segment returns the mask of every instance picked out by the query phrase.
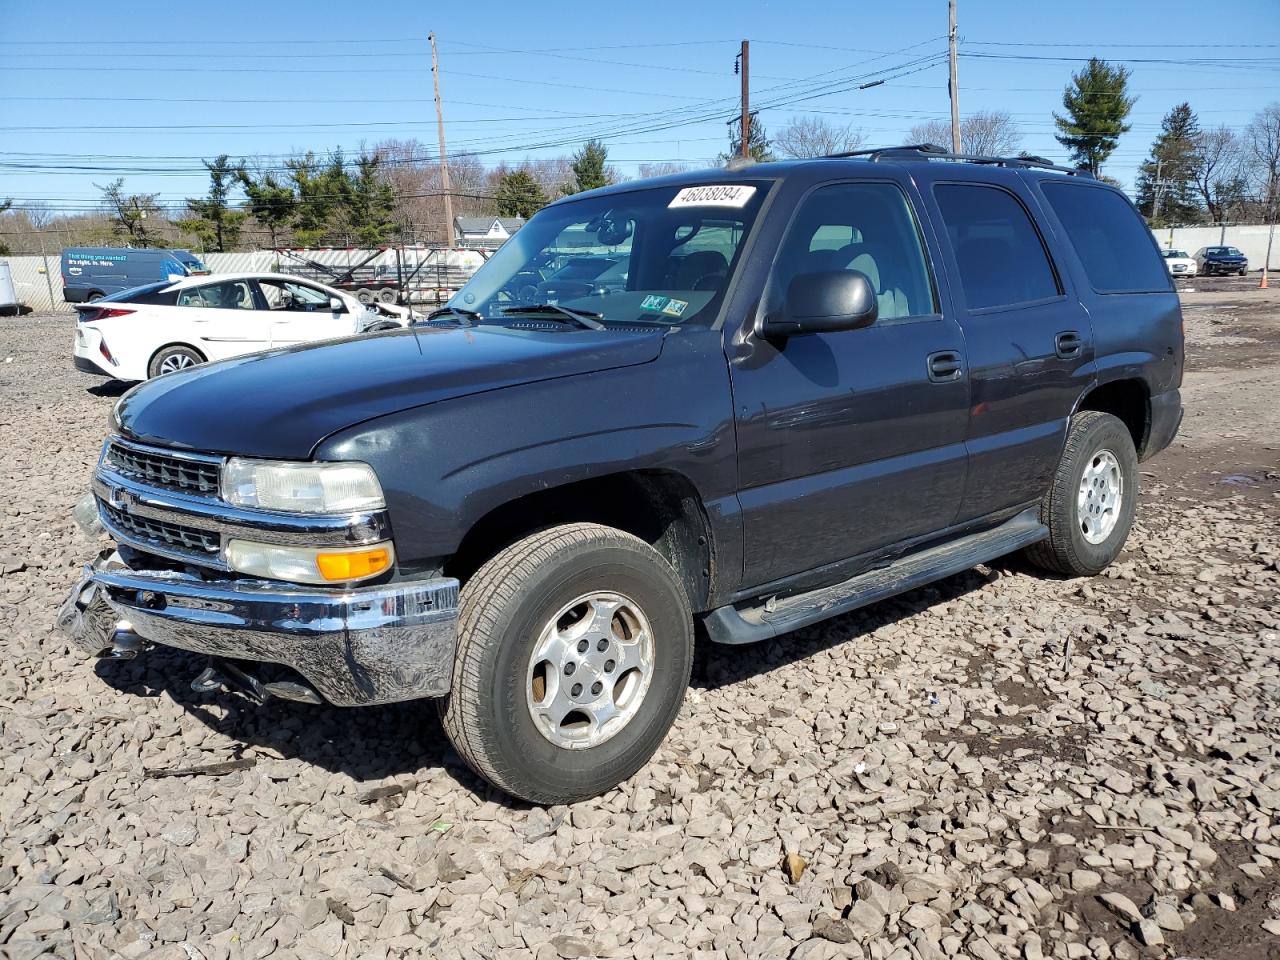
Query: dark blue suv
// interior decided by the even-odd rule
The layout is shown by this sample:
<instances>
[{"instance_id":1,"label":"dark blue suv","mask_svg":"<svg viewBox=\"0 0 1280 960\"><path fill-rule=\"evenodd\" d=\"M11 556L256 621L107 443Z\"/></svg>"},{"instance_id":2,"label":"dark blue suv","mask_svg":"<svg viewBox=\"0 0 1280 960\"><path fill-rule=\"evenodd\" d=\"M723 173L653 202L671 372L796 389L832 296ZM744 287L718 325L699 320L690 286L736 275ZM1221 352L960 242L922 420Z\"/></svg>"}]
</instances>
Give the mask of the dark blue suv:
<instances>
[{"instance_id":1,"label":"dark blue suv","mask_svg":"<svg viewBox=\"0 0 1280 960\"><path fill-rule=\"evenodd\" d=\"M1167 447L1180 425L1183 340L1179 303L1153 237L1122 192L1080 173L1031 160L955 156L924 146L637 180L562 199L539 212L435 316L411 329L265 353L168 375L130 391L117 407L86 508L119 547L83 573L60 620L85 653L131 656L156 643L212 655L196 686L345 706L434 697L451 741L474 770L509 792L542 804L599 794L632 775L654 752L679 710L693 660L695 631L721 645L763 641L1018 550L1055 575L1093 576L1119 555L1133 523L1141 461ZM543 280L536 266L564 252L611 260L619 282L608 287Z\"/></svg>"}]
</instances>

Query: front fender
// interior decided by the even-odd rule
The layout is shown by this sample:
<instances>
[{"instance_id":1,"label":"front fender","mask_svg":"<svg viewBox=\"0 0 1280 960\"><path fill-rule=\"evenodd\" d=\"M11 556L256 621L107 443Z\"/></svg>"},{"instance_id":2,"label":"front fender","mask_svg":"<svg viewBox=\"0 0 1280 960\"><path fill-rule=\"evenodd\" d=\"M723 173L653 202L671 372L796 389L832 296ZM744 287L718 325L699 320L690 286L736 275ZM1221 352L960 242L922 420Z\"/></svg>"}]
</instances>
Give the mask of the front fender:
<instances>
[{"instance_id":1,"label":"front fender","mask_svg":"<svg viewBox=\"0 0 1280 960\"><path fill-rule=\"evenodd\" d=\"M510 387L436 403L377 418L329 437L316 450L317 459L360 460L373 465L383 486L400 560L410 563L453 555L473 525L493 510L526 495L576 482L636 470L667 470L688 477L704 503L717 541L733 536L736 522L736 454L727 367L715 331L679 331L670 333L659 357L649 363Z\"/></svg>"}]
</instances>

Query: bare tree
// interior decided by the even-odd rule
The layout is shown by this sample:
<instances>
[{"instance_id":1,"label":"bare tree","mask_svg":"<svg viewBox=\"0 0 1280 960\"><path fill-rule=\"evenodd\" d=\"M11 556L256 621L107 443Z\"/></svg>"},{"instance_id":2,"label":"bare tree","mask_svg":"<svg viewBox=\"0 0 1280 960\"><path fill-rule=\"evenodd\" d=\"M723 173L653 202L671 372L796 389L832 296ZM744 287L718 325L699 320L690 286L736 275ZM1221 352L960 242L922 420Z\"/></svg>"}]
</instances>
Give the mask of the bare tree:
<instances>
[{"instance_id":1,"label":"bare tree","mask_svg":"<svg viewBox=\"0 0 1280 960\"><path fill-rule=\"evenodd\" d=\"M650 178L688 172L692 168L689 164L665 161L656 163L643 163L638 165L637 173L640 178Z\"/></svg>"},{"instance_id":2,"label":"bare tree","mask_svg":"<svg viewBox=\"0 0 1280 960\"><path fill-rule=\"evenodd\" d=\"M1248 169L1248 180L1261 199L1265 215L1273 215L1273 209L1280 200L1280 101L1269 105L1257 113L1245 129L1242 136L1245 162Z\"/></svg>"},{"instance_id":3,"label":"bare tree","mask_svg":"<svg viewBox=\"0 0 1280 960\"><path fill-rule=\"evenodd\" d=\"M796 158L817 157L858 149L866 140L864 133L851 125L838 126L830 123L820 117L804 115L794 117L773 136L772 145L777 154L784 158Z\"/></svg>"},{"instance_id":4,"label":"bare tree","mask_svg":"<svg viewBox=\"0 0 1280 960\"><path fill-rule=\"evenodd\" d=\"M961 119L961 137L965 153L989 156L1014 156L1020 151L1022 138L1010 114L1003 111L980 111ZM949 122L942 120L934 120L913 126L908 134L911 143L928 143L949 146L951 135Z\"/></svg>"},{"instance_id":5,"label":"bare tree","mask_svg":"<svg viewBox=\"0 0 1280 960\"><path fill-rule=\"evenodd\" d=\"M1213 223L1223 222L1232 198L1240 192L1241 158L1240 143L1235 133L1225 125L1202 132L1197 138L1194 171L1195 184Z\"/></svg>"}]
</instances>

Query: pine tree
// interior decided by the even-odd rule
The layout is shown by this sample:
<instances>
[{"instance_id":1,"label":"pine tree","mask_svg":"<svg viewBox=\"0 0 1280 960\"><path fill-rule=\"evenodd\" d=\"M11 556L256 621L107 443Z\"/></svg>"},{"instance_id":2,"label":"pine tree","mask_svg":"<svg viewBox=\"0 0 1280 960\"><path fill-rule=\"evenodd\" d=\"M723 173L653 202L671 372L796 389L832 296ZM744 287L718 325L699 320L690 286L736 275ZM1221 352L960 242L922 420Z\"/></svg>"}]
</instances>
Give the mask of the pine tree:
<instances>
[{"instance_id":1,"label":"pine tree","mask_svg":"<svg viewBox=\"0 0 1280 960\"><path fill-rule=\"evenodd\" d=\"M613 170L606 166L608 152L604 142L593 138L573 155L573 161L571 166L572 178L563 190L566 195L594 189L611 184L616 180Z\"/></svg>"},{"instance_id":2,"label":"pine tree","mask_svg":"<svg viewBox=\"0 0 1280 960\"><path fill-rule=\"evenodd\" d=\"M754 111L750 116L748 136L748 154L751 159L761 163L775 160L771 142L768 137L764 126L759 120ZM729 137L729 151L719 157L723 163L741 157L741 120L739 116L730 124Z\"/></svg>"},{"instance_id":3,"label":"pine tree","mask_svg":"<svg viewBox=\"0 0 1280 960\"><path fill-rule=\"evenodd\" d=\"M1070 153L1073 160L1096 177L1102 164L1116 148L1119 136L1131 129L1125 122L1137 98L1128 96L1129 70L1124 66L1114 67L1097 58L1091 58L1086 66L1072 77L1072 82L1063 91L1063 106L1068 116L1053 115L1059 132L1055 137Z\"/></svg>"},{"instance_id":4,"label":"pine tree","mask_svg":"<svg viewBox=\"0 0 1280 960\"><path fill-rule=\"evenodd\" d=\"M248 211L258 223L268 231L272 248L276 247L279 233L292 220L295 204L295 195L290 185L278 181L274 173L268 170L261 173L255 180L243 166L236 174L246 195Z\"/></svg>"},{"instance_id":5,"label":"pine tree","mask_svg":"<svg viewBox=\"0 0 1280 960\"><path fill-rule=\"evenodd\" d=\"M205 250L224 252L238 243L243 223L248 214L231 208L228 201L238 177L238 168L231 165L227 154L223 154L211 161L202 161L210 175L210 187L208 195L202 199L189 198L186 203L191 216L177 222L178 226L195 234L201 241Z\"/></svg>"},{"instance_id":6,"label":"pine tree","mask_svg":"<svg viewBox=\"0 0 1280 960\"><path fill-rule=\"evenodd\" d=\"M503 173L499 179L496 190L496 203L498 215L502 217L514 217L529 218L548 203L548 198L537 180L527 170L516 170Z\"/></svg>"},{"instance_id":7,"label":"pine tree","mask_svg":"<svg viewBox=\"0 0 1280 960\"><path fill-rule=\"evenodd\" d=\"M1149 158L1140 165L1136 188L1138 210L1155 225L1180 224L1193 221L1200 211L1195 192L1194 179L1197 161L1196 152L1200 130L1197 118L1187 102L1172 108L1164 117L1161 131L1153 142Z\"/></svg>"}]
</instances>

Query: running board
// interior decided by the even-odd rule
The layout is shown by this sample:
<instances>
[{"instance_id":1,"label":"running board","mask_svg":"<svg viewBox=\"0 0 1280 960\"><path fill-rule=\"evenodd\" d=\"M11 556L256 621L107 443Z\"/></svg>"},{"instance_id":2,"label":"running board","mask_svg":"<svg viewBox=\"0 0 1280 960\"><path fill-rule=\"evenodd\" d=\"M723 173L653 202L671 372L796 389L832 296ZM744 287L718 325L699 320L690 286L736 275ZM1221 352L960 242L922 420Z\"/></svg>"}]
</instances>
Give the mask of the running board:
<instances>
[{"instance_id":1,"label":"running board","mask_svg":"<svg viewBox=\"0 0 1280 960\"><path fill-rule=\"evenodd\" d=\"M777 637L797 629L858 608L963 571L1015 551L1048 537L1048 529L1038 520L1038 508L1030 508L992 529L958 538L920 552L901 557L889 565L864 572L844 582L761 604L748 603L721 607L706 614L703 619L711 641L722 644L746 644Z\"/></svg>"}]
</instances>

